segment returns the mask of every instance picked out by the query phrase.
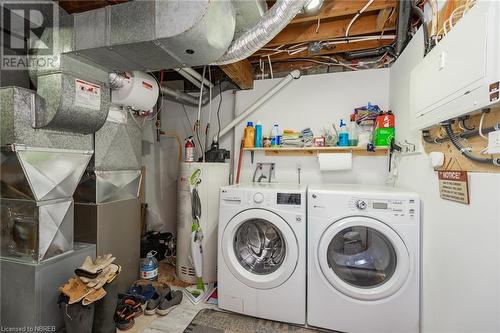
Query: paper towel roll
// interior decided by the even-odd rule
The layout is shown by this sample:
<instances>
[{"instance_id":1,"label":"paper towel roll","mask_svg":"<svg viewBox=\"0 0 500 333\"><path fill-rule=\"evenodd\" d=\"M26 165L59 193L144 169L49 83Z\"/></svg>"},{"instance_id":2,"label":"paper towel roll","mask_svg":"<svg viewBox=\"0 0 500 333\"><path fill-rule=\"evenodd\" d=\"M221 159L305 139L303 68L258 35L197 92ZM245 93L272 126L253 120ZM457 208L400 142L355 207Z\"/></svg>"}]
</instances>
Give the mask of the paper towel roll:
<instances>
[{"instance_id":1,"label":"paper towel roll","mask_svg":"<svg viewBox=\"0 0 500 333\"><path fill-rule=\"evenodd\" d=\"M330 171L343 170L347 170L352 168L352 153L320 153L318 156L320 168L321 171Z\"/></svg>"}]
</instances>

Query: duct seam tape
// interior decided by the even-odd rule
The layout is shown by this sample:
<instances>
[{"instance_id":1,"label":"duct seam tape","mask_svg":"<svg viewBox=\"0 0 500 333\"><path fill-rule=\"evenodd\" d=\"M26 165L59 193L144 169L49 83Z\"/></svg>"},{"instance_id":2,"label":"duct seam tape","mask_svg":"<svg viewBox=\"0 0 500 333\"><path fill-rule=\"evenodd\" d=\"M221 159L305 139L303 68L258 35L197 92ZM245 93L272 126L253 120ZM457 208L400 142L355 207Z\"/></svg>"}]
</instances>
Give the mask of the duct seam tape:
<instances>
[{"instance_id":1,"label":"duct seam tape","mask_svg":"<svg viewBox=\"0 0 500 333\"><path fill-rule=\"evenodd\" d=\"M352 168L352 153L319 153L318 157L320 169L322 171L328 171L347 170Z\"/></svg>"}]
</instances>

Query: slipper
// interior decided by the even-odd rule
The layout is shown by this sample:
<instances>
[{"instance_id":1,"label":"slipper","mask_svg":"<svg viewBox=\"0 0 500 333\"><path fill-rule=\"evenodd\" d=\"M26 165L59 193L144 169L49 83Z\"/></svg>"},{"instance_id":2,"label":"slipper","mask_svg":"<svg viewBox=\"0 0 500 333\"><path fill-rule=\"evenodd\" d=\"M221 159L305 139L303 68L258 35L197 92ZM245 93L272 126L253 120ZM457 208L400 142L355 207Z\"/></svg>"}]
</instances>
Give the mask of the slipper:
<instances>
[{"instance_id":1,"label":"slipper","mask_svg":"<svg viewBox=\"0 0 500 333\"><path fill-rule=\"evenodd\" d=\"M183 297L183 293L179 290L174 290L176 291L171 291L167 293L165 297L156 310L156 314L163 316L167 315L167 314L181 303Z\"/></svg>"},{"instance_id":2,"label":"slipper","mask_svg":"<svg viewBox=\"0 0 500 333\"><path fill-rule=\"evenodd\" d=\"M124 331L129 329L133 327L135 323L136 312L130 305L120 304L117 308L116 313L115 311L114 319L116 326L117 329Z\"/></svg>"},{"instance_id":3,"label":"slipper","mask_svg":"<svg viewBox=\"0 0 500 333\"><path fill-rule=\"evenodd\" d=\"M137 281L133 283L128 292L130 294L137 295L141 295L145 300L146 301L150 300L152 298L156 291L151 281L145 280L137 280Z\"/></svg>"},{"instance_id":4,"label":"slipper","mask_svg":"<svg viewBox=\"0 0 500 333\"><path fill-rule=\"evenodd\" d=\"M143 314L144 312L143 310L140 302L136 302L135 300L131 299L125 299L122 304L131 306L131 307L134 312L134 318L136 318Z\"/></svg>"}]
</instances>

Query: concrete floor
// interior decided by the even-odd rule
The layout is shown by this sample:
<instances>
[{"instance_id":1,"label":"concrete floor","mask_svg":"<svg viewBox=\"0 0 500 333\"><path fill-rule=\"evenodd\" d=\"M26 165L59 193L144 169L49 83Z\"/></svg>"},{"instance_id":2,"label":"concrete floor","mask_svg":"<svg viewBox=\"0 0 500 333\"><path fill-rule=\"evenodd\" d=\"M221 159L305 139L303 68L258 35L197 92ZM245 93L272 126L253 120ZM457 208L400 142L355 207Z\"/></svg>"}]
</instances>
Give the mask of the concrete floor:
<instances>
[{"instance_id":1,"label":"concrete floor","mask_svg":"<svg viewBox=\"0 0 500 333\"><path fill-rule=\"evenodd\" d=\"M135 324L133 328L127 331L131 333L182 333L195 316L201 309L208 308L216 308L216 305L201 303L197 305L194 305L184 296L181 304L175 308L168 314L164 316L155 315L151 316L143 315L135 319Z\"/></svg>"}]
</instances>

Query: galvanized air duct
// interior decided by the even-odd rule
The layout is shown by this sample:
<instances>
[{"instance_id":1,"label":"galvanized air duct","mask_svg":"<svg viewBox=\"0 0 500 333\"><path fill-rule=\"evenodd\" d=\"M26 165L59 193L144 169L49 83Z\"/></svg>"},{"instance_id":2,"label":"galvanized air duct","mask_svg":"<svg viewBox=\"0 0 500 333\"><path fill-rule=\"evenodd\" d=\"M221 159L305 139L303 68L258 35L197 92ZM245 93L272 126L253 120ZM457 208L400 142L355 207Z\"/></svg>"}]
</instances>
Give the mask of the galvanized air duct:
<instances>
[{"instance_id":1,"label":"galvanized air duct","mask_svg":"<svg viewBox=\"0 0 500 333\"><path fill-rule=\"evenodd\" d=\"M261 19L258 24L246 32L240 37L233 41L224 55L212 64L216 65L222 65L236 62L247 58L261 48L275 37L296 15L310 0L278 0L264 15Z\"/></svg>"},{"instance_id":2,"label":"galvanized air duct","mask_svg":"<svg viewBox=\"0 0 500 333\"><path fill-rule=\"evenodd\" d=\"M109 81L107 71L97 65L90 65L81 61L77 58L63 53L73 50L73 22L71 17L65 17L55 33L57 37L57 47L50 56L38 53L36 46L29 55L30 63L38 65L30 70L30 76L33 82L37 87L37 94L45 100L45 108L38 108L34 110L31 119L33 128L84 134L95 133L106 121L110 102ZM44 31L39 42L51 45L55 36L52 28L48 27Z\"/></svg>"},{"instance_id":3,"label":"galvanized air duct","mask_svg":"<svg viewBox=\"0 0 500 333\"><path fill-rule=\"evenodd\" d=\"M169 100L182 104L192 106L198 106L199 101L199 97L196 97L184 92L164 86L161 86L160 89L163 97ZM214 86L212 90L212 99L216 98L219 94L225 91L237 89L235 85L227 81L225 81L218 85ZM203 94L202 101L202 107L208 104L210 100L209 92L207 91Z\"/></svg>"}]
</instances>

